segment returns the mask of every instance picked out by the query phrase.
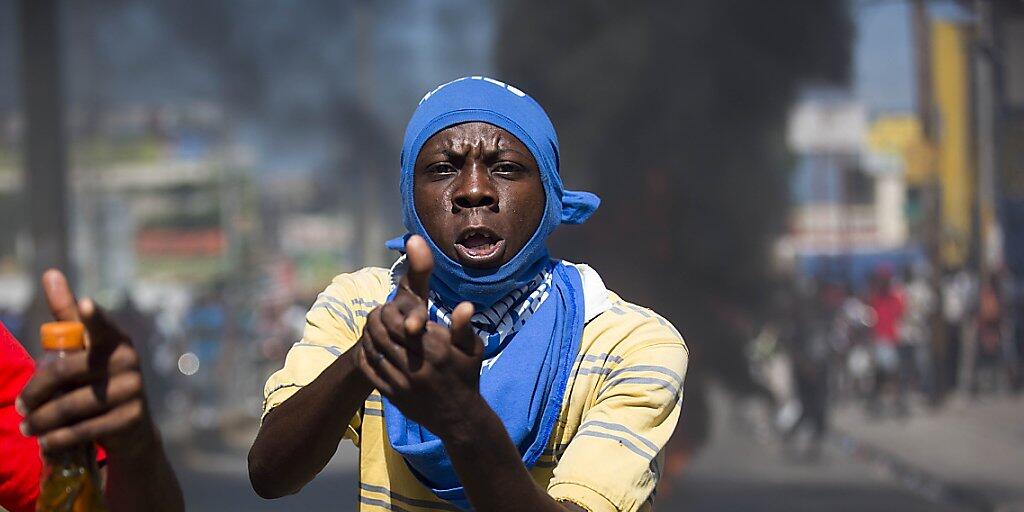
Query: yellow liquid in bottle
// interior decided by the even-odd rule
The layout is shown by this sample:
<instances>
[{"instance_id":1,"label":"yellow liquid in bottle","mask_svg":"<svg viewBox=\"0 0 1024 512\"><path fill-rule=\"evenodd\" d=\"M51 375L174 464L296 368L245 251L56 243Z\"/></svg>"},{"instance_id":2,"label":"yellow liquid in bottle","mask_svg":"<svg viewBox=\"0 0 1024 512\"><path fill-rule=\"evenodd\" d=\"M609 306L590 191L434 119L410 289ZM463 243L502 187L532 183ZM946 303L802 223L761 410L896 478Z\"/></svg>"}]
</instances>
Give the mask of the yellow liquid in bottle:
<instances>
[{"instance_id":1,"label":"yellow liquid in bottle","mask_svg":"<svg viewBox=\"0 0 1024 512\"><path fill-rule=\"evenodd\" d=\"M91 447L83 446L47 458L39 496L36 507L36 512L103 512L107 510L102 497L99 475L95 460L95 452Z\"/></svg>"},{"instance_id":2,"label":"yellow liquid in bottle","mask_svg":"<svg viewBox=\"0 0 1024 512\"><path fill-rule=\"evenodd\" d=\"M108 510L103 499L94 445L89 443L46 456L40 490L40 494L36 504L36 512L104 512ZM61 358L72 352L84 349L84 326L77 322L48 322L41 327L41 336L46 358Z\"/></svg>"}]
</instances>

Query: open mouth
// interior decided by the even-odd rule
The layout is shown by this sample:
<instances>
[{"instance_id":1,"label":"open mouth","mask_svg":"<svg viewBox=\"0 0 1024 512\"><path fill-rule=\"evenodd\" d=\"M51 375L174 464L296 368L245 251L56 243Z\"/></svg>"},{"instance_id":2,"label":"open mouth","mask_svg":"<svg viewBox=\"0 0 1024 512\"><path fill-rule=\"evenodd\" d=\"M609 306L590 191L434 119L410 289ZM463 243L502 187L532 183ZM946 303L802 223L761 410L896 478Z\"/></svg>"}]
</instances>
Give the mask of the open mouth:
<instances>
[{"instance_id":1,"label":"open mouth","mask_svg":"<svg viewBox=\"0 0 1024 512\"><path fill-rule=\"evenodd\" d=\"M478 264L485 264L500 254L504 244L504 240L488 228L482 227L471 227L463 230L456 242L456 250L463 261Z\"/></svg>"}]
</instances>

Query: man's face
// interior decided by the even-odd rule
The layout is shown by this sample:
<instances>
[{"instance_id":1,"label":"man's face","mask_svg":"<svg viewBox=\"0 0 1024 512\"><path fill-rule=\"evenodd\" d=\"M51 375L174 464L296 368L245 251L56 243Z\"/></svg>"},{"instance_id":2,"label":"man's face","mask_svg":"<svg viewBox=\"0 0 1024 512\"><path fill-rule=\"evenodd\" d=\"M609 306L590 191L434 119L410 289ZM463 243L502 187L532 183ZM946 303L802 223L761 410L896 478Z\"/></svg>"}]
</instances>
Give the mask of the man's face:
<instances>
[{"instance_id":1,"label":"man's face","mask_svg":"<svg viewBox=\"0 0 1024 512\"><path fill-rule=\"evenodd\" d=\"M426 141L416 159L414 171L414 204L420 220L432 240L445 254L465 267L478 268L497 268L512 259L526 244L538 228L545 209L545 194L537 164L532 155L520 140L505 130L483 122L473 122L453 126L439 132Z\"/></svg>"}]
</instances>

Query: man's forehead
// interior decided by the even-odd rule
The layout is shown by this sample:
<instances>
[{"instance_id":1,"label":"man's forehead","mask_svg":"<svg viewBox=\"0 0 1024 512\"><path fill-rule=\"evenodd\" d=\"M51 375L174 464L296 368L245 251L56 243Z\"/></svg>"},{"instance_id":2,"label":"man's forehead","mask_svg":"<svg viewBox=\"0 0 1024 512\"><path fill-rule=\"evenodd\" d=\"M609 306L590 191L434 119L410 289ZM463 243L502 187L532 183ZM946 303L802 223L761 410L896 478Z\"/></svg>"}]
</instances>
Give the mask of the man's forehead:
<instances>
[{"instance_id":1,"label":"man's forehead","mask_svg":"<svg viewBox=\"0 0 1024 512\"><path fill-rule=\"evenodd\" d=\"M478 146L484 149L519 149L525 146L517 137L500 127L482 122L474 122L455 125L439 132L430 138L423 147L432 146L440 150L468 150Z\"/></svg>"}]
</instances>

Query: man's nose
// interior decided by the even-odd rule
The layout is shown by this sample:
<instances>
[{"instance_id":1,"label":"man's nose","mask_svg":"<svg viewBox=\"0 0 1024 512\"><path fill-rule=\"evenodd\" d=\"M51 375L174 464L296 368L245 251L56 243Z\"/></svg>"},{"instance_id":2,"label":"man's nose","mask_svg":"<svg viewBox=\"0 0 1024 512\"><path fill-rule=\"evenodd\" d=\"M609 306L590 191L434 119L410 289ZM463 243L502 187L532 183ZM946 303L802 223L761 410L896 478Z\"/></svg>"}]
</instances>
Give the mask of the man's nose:
<instances>
[{"instance_id":1,"label":"man's nose","mask_svg":"<svg viewBox=\"0 0 1024 512\"><path fill-rule=\"evenodd\" d=\"M466 163L464 169L458 173L456 187L452 198L453 204L453 210L483 207L491 207L497 204L497 195L488 169L483 163L470 161Z\"/></svg>"}]
</instances>

